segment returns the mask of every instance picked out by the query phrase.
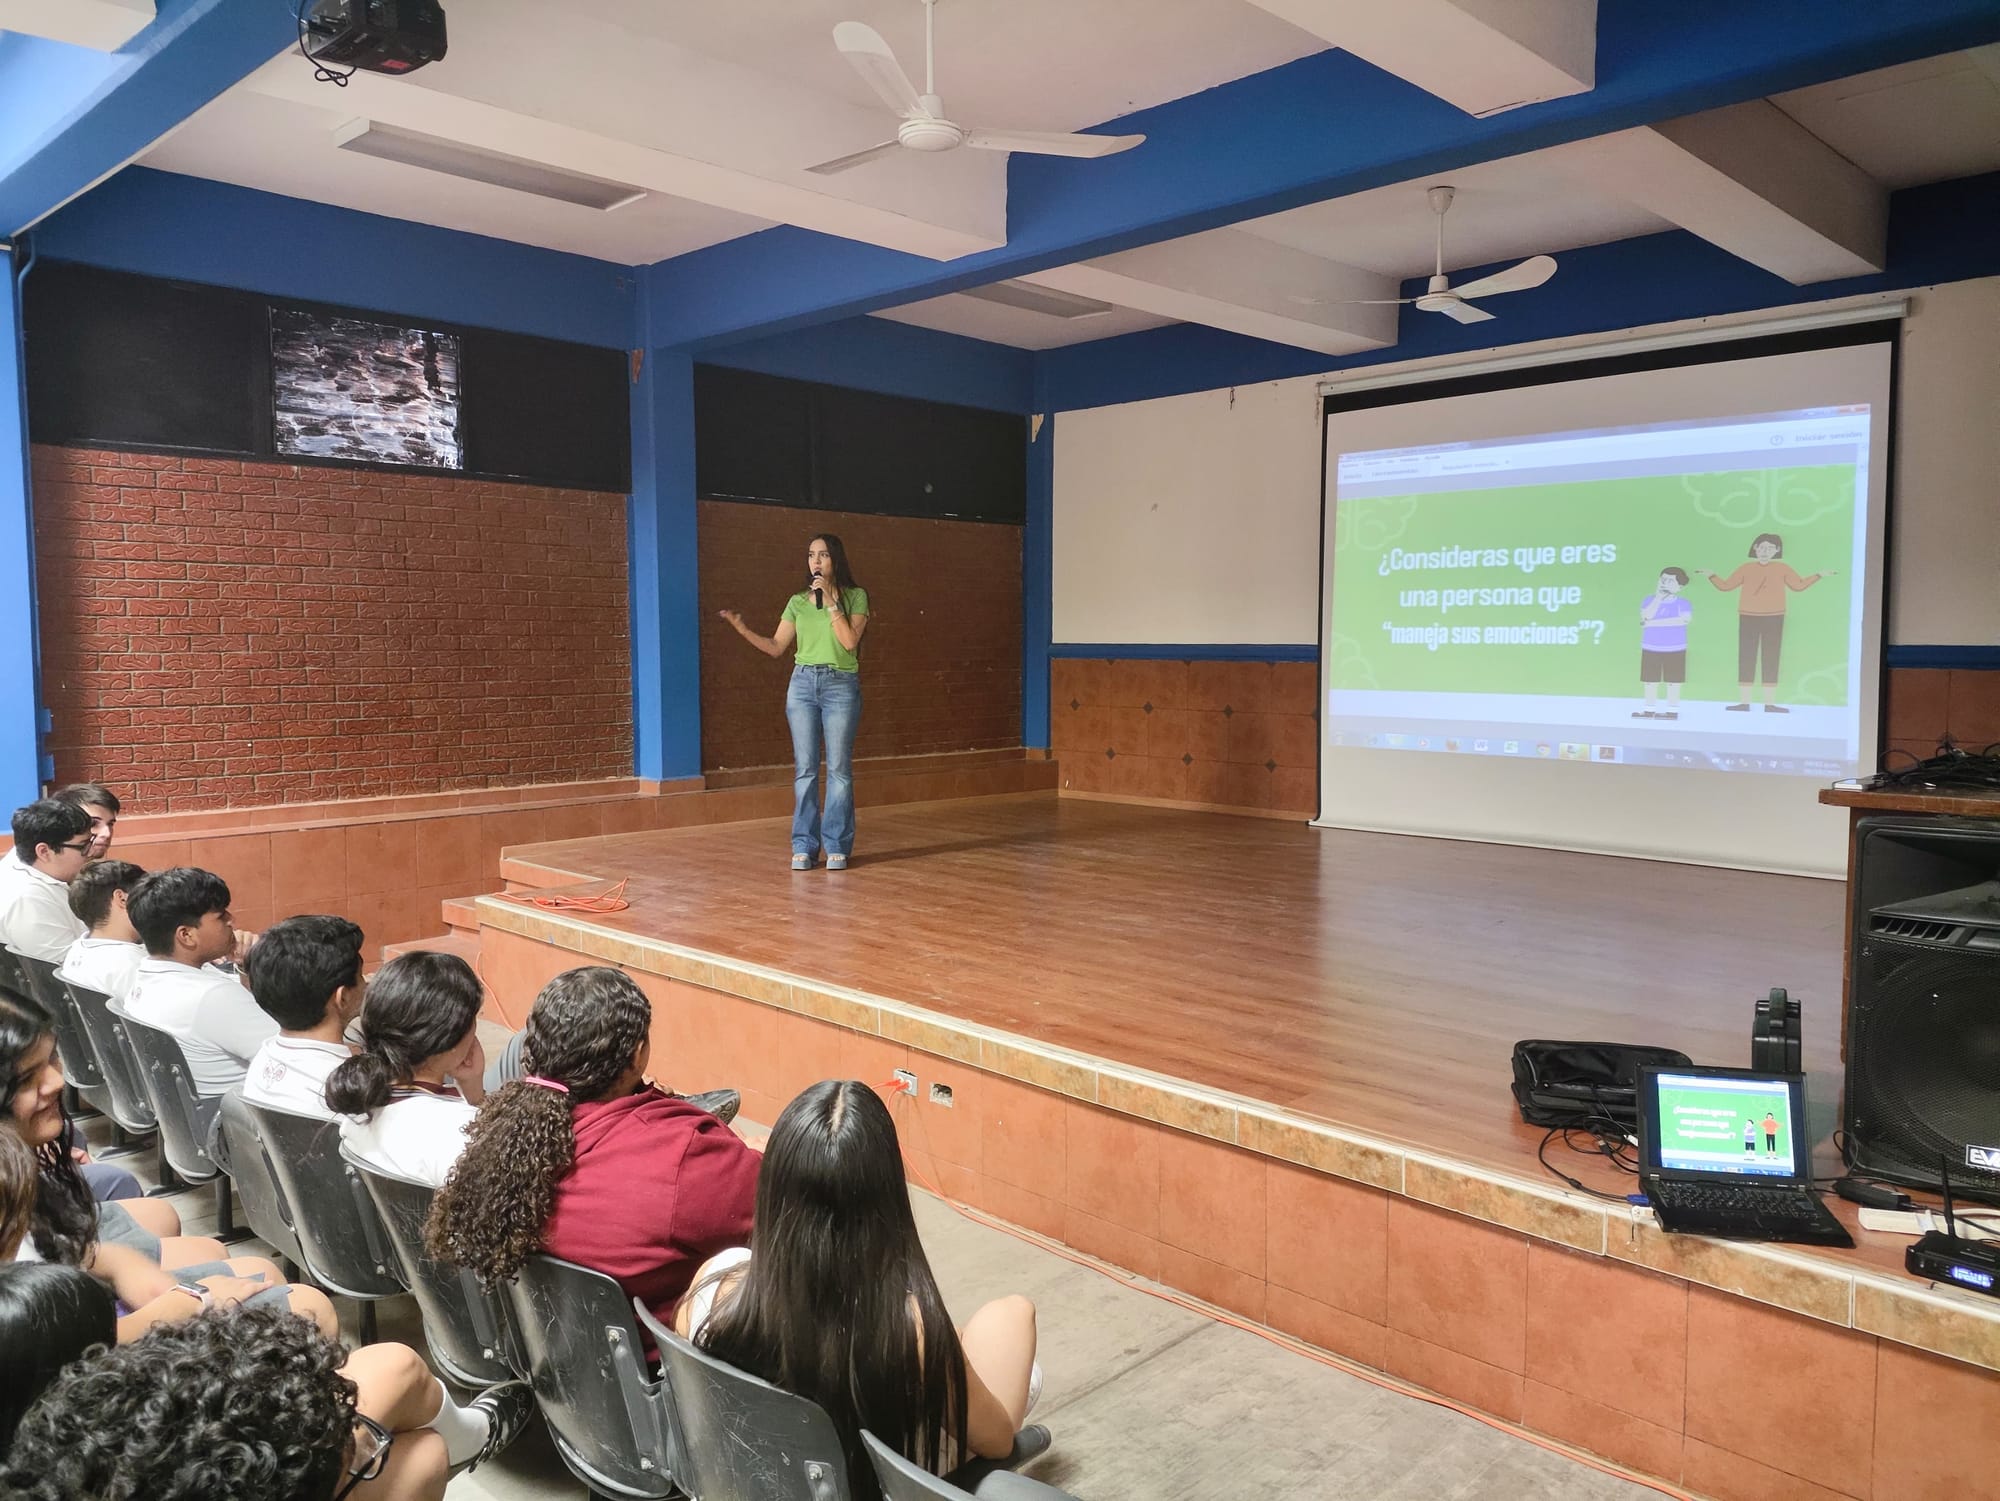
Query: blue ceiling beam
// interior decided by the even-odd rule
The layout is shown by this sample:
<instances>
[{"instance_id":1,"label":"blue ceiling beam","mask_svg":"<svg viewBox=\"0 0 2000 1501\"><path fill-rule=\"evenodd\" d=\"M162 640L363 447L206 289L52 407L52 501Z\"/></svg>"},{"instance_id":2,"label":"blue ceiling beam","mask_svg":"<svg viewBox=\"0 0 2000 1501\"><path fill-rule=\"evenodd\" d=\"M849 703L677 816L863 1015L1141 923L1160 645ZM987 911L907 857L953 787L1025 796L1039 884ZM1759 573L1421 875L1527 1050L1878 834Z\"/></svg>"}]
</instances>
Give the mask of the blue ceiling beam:
<instances>
[{"instance_id":1,"label":"blue ceiling beam","mask_svg":"<svg viewBox=\"0 0 2000 1501\"><path fill-rule=\"evenodd\" d=\"M1014 156L1009 165L1009 241L1003 248L942 262L787 226L774 228L649 266L650 343L704 349L864 313L1399 182L2000 39L2000 0L1674 0L1600 0L1597 84L1592 91L1479 120L1348 53L1332 50L1122 118L1117 127L1149 135L1141 149L1096 161Z\"/></svg>"},{"instance_id":2,"label":"blue ceiling beam","mask_svg":"<svg viewBox=\"0 0 2000 1501\"><path fill-rule=\"evenodd\" d=\"M160 0L154 20L116 53L104 54L67 44L18 35L0 36L0 238L20 232L147 149L154 141L296 41L296 22L291 0Z\"/></svg>"}]
</instances>

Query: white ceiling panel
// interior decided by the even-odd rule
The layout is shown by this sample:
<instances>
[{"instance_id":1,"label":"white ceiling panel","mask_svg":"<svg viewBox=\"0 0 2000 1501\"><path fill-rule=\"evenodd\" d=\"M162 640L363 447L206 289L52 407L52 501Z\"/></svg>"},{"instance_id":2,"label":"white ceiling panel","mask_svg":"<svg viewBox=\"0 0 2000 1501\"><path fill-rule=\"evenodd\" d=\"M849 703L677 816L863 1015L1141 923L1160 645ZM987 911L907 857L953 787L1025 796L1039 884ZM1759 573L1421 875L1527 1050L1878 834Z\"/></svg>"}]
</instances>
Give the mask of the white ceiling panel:
<instances>
[{"instance_id":1,"label":"white ceiling panel","mask_svg":"<svg viewBox=\"0 0 2000 1501\"><path fill-rule=\"evenodd\" d=\"M1246 232L1352 266L1400 278L1428 273L1433 269L1436 222L1424 191L1432 182L1447 182L1458 190L1445 225L1445 268L1450 270L1617 240L1673 228L1667 220L1581 184L1563 169L1566 148L1558 147L1311 205L1237 226Z\"/></svg>"},{"instance_id":2,"label":"white ceiling panel","mask_svg":"<svg viewBox=\"0 0 2000 1501\"><path fill-rule=\"evenodd\" d=\"M2000 170L2000 45L1928 59L1774 96L1772 102L1817 137L1883 185L1893 189Z\"/></svg>"},{"instance_id":3,"label":"white ceiling panel","mask_svg":"<svg viewBox=\"0 0 2000 1501\"><path fill-rule=\"evenodd\" d=\"M401 219L606 259L625 265L646 264L768 227L767 222L680 199L652 194L617 210L600 211L337 149L336 132L353 118L337 91L328 90L329 108L317 109L238 90L226 94L145 155L148 166Z\"/></svg>"},{"instance_id":4,"label":"white ceiling panel","mask_svg":"<svg viewBox=\"0 0 2000 1501\"><path fill-rule=\"evenodd\" d=\"M1172 320L1117 306L1102 314L1069 319L1013 308L962 295L952 295L880 311L874 317L1032 350L1047 349L1168 325Z\"/></svg>"}]
</instances>

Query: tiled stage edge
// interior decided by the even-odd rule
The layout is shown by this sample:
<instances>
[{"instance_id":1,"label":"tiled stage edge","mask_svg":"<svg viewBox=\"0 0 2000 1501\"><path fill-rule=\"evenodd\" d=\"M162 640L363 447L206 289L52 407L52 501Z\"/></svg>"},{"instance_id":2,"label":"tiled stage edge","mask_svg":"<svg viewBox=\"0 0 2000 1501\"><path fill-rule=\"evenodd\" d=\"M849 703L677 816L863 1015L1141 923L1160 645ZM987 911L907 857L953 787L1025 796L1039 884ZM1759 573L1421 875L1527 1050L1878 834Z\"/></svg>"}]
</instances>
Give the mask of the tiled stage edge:
<instances>
[{"instance_id":1,"label":"tiled stage edge","mask_svg":"<svg viewBox=\"0 0 2000 1501\"><path fill-rule=\"evenodd\" d=\"M1416 1150L1265 1103L1112 1063L894 1000L595 925L585 919L484 896L478 901L487 972L508 1025L519 1026L535 990L555 969L532 963L530 984L507 985L504 934L791 1013L1184 1133L1375 1188L1557 1246L1624 1263L2000 1372L2000 1306L1863 1269L1851 1270L1779 1247L1666 1236L1641 1209L1603 1203L1549 1185ZM514 884L541 887L579 879L550 866L509 858L501 868Z\"/></svg>"}]
</instances>

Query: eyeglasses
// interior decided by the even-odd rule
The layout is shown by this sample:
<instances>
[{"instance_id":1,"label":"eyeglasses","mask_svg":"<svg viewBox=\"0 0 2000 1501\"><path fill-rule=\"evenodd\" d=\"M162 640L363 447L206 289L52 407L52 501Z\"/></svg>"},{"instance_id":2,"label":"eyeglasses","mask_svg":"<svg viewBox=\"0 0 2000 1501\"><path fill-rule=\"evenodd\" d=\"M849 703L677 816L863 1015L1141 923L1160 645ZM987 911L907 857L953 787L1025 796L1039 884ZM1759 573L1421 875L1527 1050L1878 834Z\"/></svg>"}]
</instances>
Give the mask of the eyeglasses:
<instances>
[{"instance_id":1,"label":"eyeglasses","mask_svg":"<svg viewBox=\"0 0 2000 1501\"><path fill-rule=\"evenodd\" d=\"M377 1421L357 1412L354 1416L354 1452L347 1466L347 1482L335 1495L332 1501L343 1501L360 1484L378 1477L385 1466L393 1443L393 1434Z\"/></svg>"},{"instance_id":2,"label":"eyeglasses","mask_svg":"<svg viewBox=\"0 0 2000 1501\"><path fill-rule=\"evenodd\" d=\"M95 837L88 837L79 843L65 843L57 847L61 850L82 853L87 852L96 842Z\"/></svg>"}]
</instances>

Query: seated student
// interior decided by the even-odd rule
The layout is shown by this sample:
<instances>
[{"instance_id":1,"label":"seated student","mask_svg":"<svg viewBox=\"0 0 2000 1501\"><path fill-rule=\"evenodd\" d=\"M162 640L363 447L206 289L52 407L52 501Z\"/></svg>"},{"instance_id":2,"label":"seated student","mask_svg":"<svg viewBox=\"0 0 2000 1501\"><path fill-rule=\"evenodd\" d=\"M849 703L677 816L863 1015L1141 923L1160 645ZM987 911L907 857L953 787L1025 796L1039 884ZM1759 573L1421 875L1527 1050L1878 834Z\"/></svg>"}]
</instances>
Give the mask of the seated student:
<instances>
[{"instance_id":1,"label":"seated student","mask_svg":"<svg viewBox=\"0 0 2000 1501\"><path fill-rule=\"evenodd\" d=\"M523 1078L489 1094L472 1125L463 1154L434 1202L425 1238L432 1255L468 1268L489 1284L511 1278L529 1254L543 1251L609 1274L666 1320L700 1264L719 1250L748 1243L760 1157L715 1116L648 1083L650 1002L629 976L614 968L587 966L556 976L538 995L526 1025Z\"/></svg>"},{"instance_id":2,"label":"seated student","mask_svg":"<svg viewBox=\"0 0 2000 1501\"><path fill-rule=\"evenodd\" d=\"M393 1343L365 1346L350 1353L305 1321L275 1311L214 1312L157 1330L139 1342L73 1357L22 1416L0 1475L3 1501L337 1501L438 1501L453 1468L477 1466L519 1435L533 1410L532 1397L522 1382L496 1387L461 1409L413 1351ZM67 1355L88 1328L70 1331Z\"/></svg>"},{"instance_id":3,"label":"seated student","mask_svg":"<svg viewBox=\"0 0 2000 1501\"><path fill-rule=\"evenodd\" d=\"M481 1082L485 1061L476 1026L483 995L478 977L462 958L440 952L412 951L387 962L370 981L360 1017L360 1050L333 1069L325 1085L325 1108L342 1117L341 1140L354 1155L384 1171L440 1186L461 1152L477 1103L485 1098Z\"/></svg>"},{"instance_id":4,"label":"seated student","mask_svg":"<svg viewBox=\"0 0 2000 1501\"><path fill-rule=\"evenodd\" d=\"M64 1369L98 1347L109 1347L116 1339L116 1300L110 1289L82 1269L39 1263L0 1264L0 1455L4 1455L23 1415ZM11 1139L11 1133L0 1131L0 1141Z\"/></svg>"},{"instance_id":5,"label":"seated student","mask_svg":"<svg viewBox=\"0 0 2000 1501\"><path fill-rule=\"evenodd\" d=\"M194 1237L156 1238L117 1204L95 1205L68 1148L62 1098L65 1081L56 1053L52 1021L37 1003L0 988L0 1127L17 1136L35 1155L39 1170L30 1228L14 1250L15 1259L84 1267L108 1281L130 1312L119 1320L120 1338L135 1338L159 1322L188 1317L209 1303L260 1299L285 1305L335 1330L333 1308L323 1293L309 1287L288 1287L272 1262L258 1258L223 1259L223 1247L212 1239Z\"/></svg>"},{"instance_id":6,"label":"seated student","mask_svg":"<svg viewBox=\"0 0 2000 1501\"><path fill-rule=\"evenodd\" d=\"M1019 1295L987 1303L960 1331L953 1327L918 1237L893 1120L876 1092L856 1081L828 1081L810 1087L784 1108L767 1141L750 1252L724 1252L706 1265L676 1317L677 1329L723 1361L818 1403L832 1418L846 1452L849 1483L858 1501L873 1501L880 1491L859 1434L864 1429L933 1473L948 1474L973 1456L1008 1457L1038 1390L1035 1307ZM1046 1431L1032 1429L1026 1445L1047 1444Z\"/></svg>"},{"instance_id":7,"label":"seated student","mask_svg":"<svg viewBox=\"0 0 2000 1501\"><path fill-rule=\"evenodd\" d=\"M251 1103L332 1119L323 1094L328 1077L354 1053L342 1038L364 1003L363 932L356 924L335 915L302 915L279 921L264 932L246 960L246 974L255 1003L279 1025L279 1033L263 1043L250 1063L242 1094Z\"/></svg>"},{"instance_id":8,"label":"seated student","mask_svg":"<svg viewBox=\"0 0 2000 1501\"><path fill-rule=\"evenodd\" d=\"M92 841L90 816L74 804L45 799L17 808L12 823L14 850L0 861L0 943L17 953L58 964L86 928L71 910L67 897L68 883L85 868Z\"/></svg>"},{"instance_id":9,"label":"seated student","mask_svg":"<svg viewBox=\"0 0 2000 1501\"><path fill-rule=\"evenodd\" d=\"M128 902L131 891L146 874L142 868L129 862L102 860L87 866L68 886L68 903L73 913L86 925L87 932L72 944L58 969L59 978L100 992L122 1004L147 953L129 917Z\"/></svg>"},{"instance_id":10,"label":"seated student","mask_svg":"<svg viewBox=\"0 0 2000 1501\"><path fill-rule=\"evenodd\" d=\"M204 967L234 954L240 945L230 912L230 889L217 875L184 866L143 876L128 896L127 912L147 951L121 1007L125 1015L174 1035L180 1043L197 1093L218 1096L244 1083L250 1059L278 1028L237 979Z\"/></svg>"},{"instance_id":11,"label":"seated student","mask_svg":"<svg viewBox=\"0 0 2000 1501\"><path fill-rule=\"evenodd\" d=\"M92 842L85 855L93 862L106 859L121 809L120 799L109 788L101 784L85 783L66 786L51 794L54 799L79 806L92 820Z\"/></svg>"}]
</instances>

